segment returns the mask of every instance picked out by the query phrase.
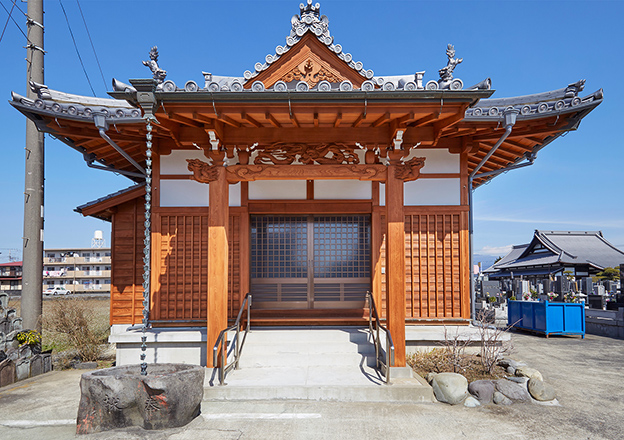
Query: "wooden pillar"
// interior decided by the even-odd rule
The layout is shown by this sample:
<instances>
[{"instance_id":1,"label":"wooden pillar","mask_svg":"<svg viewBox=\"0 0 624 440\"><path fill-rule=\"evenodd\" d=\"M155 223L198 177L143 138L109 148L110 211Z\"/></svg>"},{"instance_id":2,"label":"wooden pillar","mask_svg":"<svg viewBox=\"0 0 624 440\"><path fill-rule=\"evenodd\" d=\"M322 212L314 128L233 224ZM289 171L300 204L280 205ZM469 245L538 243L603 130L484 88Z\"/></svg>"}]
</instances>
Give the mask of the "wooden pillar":
<instances>
[{"instance_id":1,"label":"wooden pillar","mask_svg":"<svg viewBox=\"0 0 624 440\"><path fill-rule=\"evenodd\" d=\"M386 263L386 282L387 316L388 328L392 336L395 347L395 367L406 367L405 323L406 311L405 286L405 241L403 205L404 201L404 181L395 177L396 163L393 159L387 171L386 194L387 224Z\"/></svg>"},{"instance_id":2,"label":"wooden pillar","mask_svg":"<svg viewBox=\"0 0 624 440\"><path fill-rule=\"evenodd\" d=\"M371 232L372 238L372 290L373 296L378 312L380 319L382 316L382 284L381 251L383 236L381 221L382 213L380 205L379 188L379 182L372 182L373 193L372 204Z\"/></svg>"},{"instance_id":3,"label":"wooden pillar","mask_svg":"<svg viewBox=\"0 0 624 440\"><path fill-rule=\"evenodd\" d=\"M213 367L213 348L220 332L227 327L228 270L228 240L227 233L229 217L229 185L226 179L226 170L222 167L217 167L217 179L209 183L209 208L208 231L208 287L207 310L207 367Z\"/></svg>"}]
</instances>

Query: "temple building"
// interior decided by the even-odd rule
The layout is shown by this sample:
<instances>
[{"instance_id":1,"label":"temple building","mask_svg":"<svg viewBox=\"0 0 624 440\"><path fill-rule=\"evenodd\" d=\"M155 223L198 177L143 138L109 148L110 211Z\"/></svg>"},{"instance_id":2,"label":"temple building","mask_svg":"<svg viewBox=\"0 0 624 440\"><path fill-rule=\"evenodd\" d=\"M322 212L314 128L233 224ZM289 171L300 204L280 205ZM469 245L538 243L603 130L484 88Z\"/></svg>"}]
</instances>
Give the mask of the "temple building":
<instances>
[{"instance_id":1,"label":"temple building","mask_svg":"<svg viewBox=\"0 0 624 440\"><path fill-rule=\"evenodd\" d=\"M437 71L380 77L345 50L330 34L327 17L309 0L293 18L286 42L238 77L203 72L204 83L174 84L159 65L155 46L144 64L152 70L153 78L113 81L114 90L107 99L74 95L33 83L39 99L31 100L13 93L11 104L45 131L82 154L88 167L125 174L135 185L77 208L80 213L112 222L111 340L118 343L118 363L137 362L141 335L128 327L142 322L144 290L149 294L149 336L148 361L172 360L212 365L211 351L219 334L235 318L248 291L252 296L251 325L367 325L369 290L395 344L395 366L406 366L406 327L427 324L467 325L471 317L471 191L503 172L532 164L538 151L577 126L603 99L602 90L581 96L584 80L541 94L496 99L489 78L468 87L455 74L462 61L451 44L446 47L447 64Z\"/></svg>"},{"instance_id":2,"label":"temple building","mask_svg":"<svg viewBox=\"0 0 624 440\"><path fill-rule=\"evenodd\" d=\"M500 260L483 272L491 279L521 278L536 281L561 276L565 273L578 279L595 275L609 267L618 267L624 263L624 253L606 240L603 236L601 231L552 231L536 230L530 243L513 246L512 250Z\"/></svg>"}]
</instances>

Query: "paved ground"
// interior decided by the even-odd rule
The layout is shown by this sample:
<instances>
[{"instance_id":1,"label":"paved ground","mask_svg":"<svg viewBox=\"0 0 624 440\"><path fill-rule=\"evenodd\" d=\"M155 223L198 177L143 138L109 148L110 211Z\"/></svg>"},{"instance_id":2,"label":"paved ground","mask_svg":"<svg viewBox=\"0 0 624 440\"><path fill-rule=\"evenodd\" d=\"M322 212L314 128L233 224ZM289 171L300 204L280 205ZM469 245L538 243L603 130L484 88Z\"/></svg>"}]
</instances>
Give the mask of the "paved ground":
<instances>
[{"instance_id":1,"label":"paved ground","mask_svg":"<svg viewBox=\"0 0 624 440\"><path fill-rule=\"evenodd\" d=\"M201 416L185 427L158 432L149 432L136 428L81 437L85 439L310 439L364 439L377 437L387 439L566 439L616 440L624 437L624 341L589 335L583 340L577 337L556 337L546 338L517 333L512 338L516 348L515 357L540 370L557 391L561 407L544 407L529 404L506 407L491 406L472 409L436 404L361 403L293 401L228 402L203 402ZM65 439L74 437L76 412L79 399L79 371L55 372L0 389L0 439Z\"/></svg>"}]
</instances>

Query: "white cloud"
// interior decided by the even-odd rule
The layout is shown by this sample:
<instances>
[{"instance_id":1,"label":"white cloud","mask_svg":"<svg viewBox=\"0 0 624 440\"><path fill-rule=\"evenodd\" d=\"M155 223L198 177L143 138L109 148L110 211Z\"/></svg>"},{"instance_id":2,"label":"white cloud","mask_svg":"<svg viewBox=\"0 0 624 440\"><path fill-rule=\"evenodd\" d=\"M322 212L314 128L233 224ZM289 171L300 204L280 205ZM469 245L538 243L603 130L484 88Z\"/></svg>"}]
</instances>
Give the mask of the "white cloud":
<instances>
[{"instance_id":1,"label":"white cloud","mask_svg":"<svg viewBox=\"0 0 624 440\"><path fill-rule=\"evenodd\" d=\"M606 219L589 220L585 221L579 220L570 220L569 217L565 219L524 218L514 217L486 216L475 216L475 221L506 222L536 224L534 225L545 224L574 225L577 226L591 226L599 229L608 227L619 228L622 226L622 220L618 219L614 220Z\"/></svg>"},{"instance_id":2,"label":"white cloud","mask_svg":"<svg viewBox=\"0 0 624 440\"><path fill-rule=\"evenodd\" d=\"M499 256L503 256L507 254L511 251L512 247L512 245L508 245L504 246L495 247L491 246L485 246L480 250L476 252L477 254L482 255Z\"/></svg>"}]
</instances>

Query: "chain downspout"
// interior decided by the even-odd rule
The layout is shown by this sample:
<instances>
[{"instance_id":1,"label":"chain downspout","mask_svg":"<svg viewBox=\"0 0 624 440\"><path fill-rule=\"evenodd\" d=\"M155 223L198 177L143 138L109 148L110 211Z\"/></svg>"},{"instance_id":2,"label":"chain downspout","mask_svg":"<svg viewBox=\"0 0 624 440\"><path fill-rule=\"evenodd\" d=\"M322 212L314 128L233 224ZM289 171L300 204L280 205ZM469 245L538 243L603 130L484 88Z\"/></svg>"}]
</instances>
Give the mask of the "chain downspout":
<instances>
[{"instance_id":1,"label":"chain downspout","mask_svg":"<svg viewBox=\"0 0 624 440\"><path fill-rule=\"evenodd\" d=\"M151 270L151 194L152 172L152 126L151 121L148 117L147 121L146 148L147 146L146 154L147 155L145 173L146 183L145 187L146 191L145 200L144 245L144 255L143 260L144 264L143 277L143 310L141 348L141 375L147 375L146 351L147 347L146 342L147 341L146 330L149 325L149 310L150 292Z\"/></svg>"}]
</instances>

